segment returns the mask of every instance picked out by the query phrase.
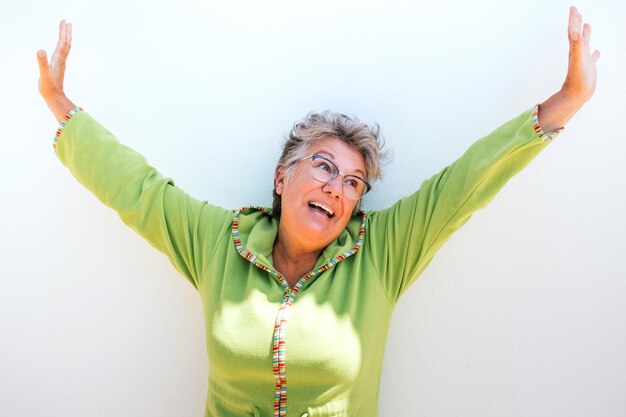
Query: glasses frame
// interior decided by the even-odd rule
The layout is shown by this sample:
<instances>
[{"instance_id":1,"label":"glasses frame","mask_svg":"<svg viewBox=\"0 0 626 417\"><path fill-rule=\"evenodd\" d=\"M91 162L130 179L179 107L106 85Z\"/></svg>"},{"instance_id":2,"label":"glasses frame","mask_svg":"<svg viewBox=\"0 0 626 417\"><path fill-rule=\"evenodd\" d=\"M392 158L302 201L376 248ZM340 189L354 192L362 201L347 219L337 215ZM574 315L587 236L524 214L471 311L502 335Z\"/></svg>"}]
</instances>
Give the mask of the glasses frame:
<instances>
[{"instance_id":1,"label":"glasses frame","mask_svg":"<svg viewBox=\"0 0 626 417\"><path fill-rule=\"evenodd\" d=\"M356 175L350 174L343 174L339 169L334 162L327 158L321 155L317 154L313 154L299 159L296 161L300 161L310 159L312 163L316 159L321 159L327 162L334 170L330 179L325 182L318 179L313 176L316 180L324 183L325 184L329 183L339 176L343 176L344 181L346 177L352 177L357 179L363 182L366 186L366 190L361 196L354 200L355 201L359 200L369 192L372 188L370 184L364 179ZM343 188L343 180L342 182L342 190ZM313 167L311 164L311 170Z\"/></svg>"}]
</instances>

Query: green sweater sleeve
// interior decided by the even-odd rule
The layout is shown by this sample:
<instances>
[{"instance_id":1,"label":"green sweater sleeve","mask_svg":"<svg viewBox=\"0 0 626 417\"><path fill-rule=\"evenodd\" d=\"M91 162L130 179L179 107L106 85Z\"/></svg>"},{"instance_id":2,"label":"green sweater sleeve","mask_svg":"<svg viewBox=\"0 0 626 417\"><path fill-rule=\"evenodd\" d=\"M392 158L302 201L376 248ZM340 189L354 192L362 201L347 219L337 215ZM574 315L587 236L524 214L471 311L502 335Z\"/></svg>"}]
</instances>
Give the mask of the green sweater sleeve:
<instances>
[{"instance_id":1,"label":"green sweater sleeve","mask_svg":"<svg viewBox=\"0 0 626 417\"><path fill-rule=\"evenodd\" d=\"M174 267L198 289L204 268L214 253L221 237L231 229L232 212L193 198L177 187L171 179L162 177L157 170L148 164L145 158L130 148L120 143L111 133L85 112L79 112L72 117L57 135L56 151L59 158L75 177L103 203L117 212L122 220L157 249L168 256Z\"/></svg>"},{"instance_id":2,"label":"green sweater sleeve","mask_svg":"<svg viewBox=\"0 0 626 417\"><path fill-rule=\"evenodd\" d=\"M428 265L439 248L450 238L452 234L467 222L475 211L486 206L506 183L542 151L559 131L547 136L543 134L536 118L537 107L523 113L476 142L456 161L425 181L417 192L400 200L388 209L369 213L366 243L369 247L373 265L380 278L389 299L395 303L408 287L412 284Z\"/></svg>"}]
</instances>

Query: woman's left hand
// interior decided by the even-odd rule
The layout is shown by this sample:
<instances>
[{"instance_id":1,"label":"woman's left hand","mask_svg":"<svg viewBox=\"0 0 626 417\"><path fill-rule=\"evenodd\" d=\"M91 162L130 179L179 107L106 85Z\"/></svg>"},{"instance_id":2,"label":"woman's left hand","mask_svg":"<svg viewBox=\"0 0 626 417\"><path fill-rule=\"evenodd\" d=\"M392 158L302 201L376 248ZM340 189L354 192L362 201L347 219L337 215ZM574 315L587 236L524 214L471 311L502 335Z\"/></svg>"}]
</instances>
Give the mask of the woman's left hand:
<instances>
[{"instance_id":1,"label":"woman's left hand","mask_svg":"<svg viewBox=\"0 0 626 417\"><path fill-rule=\"evenodd\" d=\"M559 91L540 104L538 119L543 131L550 132L563 127L584 104L593 96L596 86L597 72L596 63L600 56L600 52L596 50L591 54L590 45L591 26L587 23L583 24L582 17L576 8L572 6L569 13L568 36L570 46L568 71L565 82Z\"/></svg>"},{"instance_id":2,"label":"woman's left hand","mask_svg":"<svg viewBox=\"0 0 626 417\"><path fill-rule=\"evenodd\" d=\"M600 52L596 49L592 54L590 47L591 26L587 23L583 23L582 16L574 6L571 6L569 12L568 37L570 46L568 72L562 90L566 94L580 101L585 102L591 98L595 90L597 74L596 63L600 56Z\"/></svg>"}]
</instances>

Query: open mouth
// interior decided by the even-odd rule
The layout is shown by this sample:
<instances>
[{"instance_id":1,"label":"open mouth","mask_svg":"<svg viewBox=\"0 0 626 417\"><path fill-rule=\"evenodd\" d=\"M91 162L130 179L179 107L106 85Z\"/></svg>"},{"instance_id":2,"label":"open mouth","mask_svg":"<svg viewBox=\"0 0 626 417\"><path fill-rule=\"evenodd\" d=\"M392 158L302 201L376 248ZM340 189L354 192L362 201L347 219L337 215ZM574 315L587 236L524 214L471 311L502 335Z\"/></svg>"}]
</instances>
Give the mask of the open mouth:
<instances>
[{"instance_id":1,"label":"open mouth","mask_svg":"<svg viewBox=\"0 0 626 417\"><path fill-rule=\"evenodd\" d=\"M308 203L309 207L320 212L321 213L325 214L328 218L333 218L334 216L334 212L329 208L320 203L312 201Z\"/></svg>"}]
</instances>

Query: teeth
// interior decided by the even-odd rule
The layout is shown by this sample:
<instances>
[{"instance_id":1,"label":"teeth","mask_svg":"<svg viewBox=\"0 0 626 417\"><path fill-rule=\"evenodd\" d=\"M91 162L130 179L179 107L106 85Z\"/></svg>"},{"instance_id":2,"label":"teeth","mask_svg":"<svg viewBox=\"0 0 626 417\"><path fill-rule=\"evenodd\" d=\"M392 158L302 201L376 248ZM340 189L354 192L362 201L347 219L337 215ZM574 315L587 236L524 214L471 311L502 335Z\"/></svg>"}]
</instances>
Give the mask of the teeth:
<instances>
[{"instance_id":1,"label":"teeth","mask_svg":"<svg viewBox=\"0 0 626 417\"><path fill-rule=\"evenodd\" d=\"M316 202L310 202L309 205L318 207L327 212L328 216L330 217L334 216L334 212L329 208L320 203Z\"/></svg>"}]
</instances>

